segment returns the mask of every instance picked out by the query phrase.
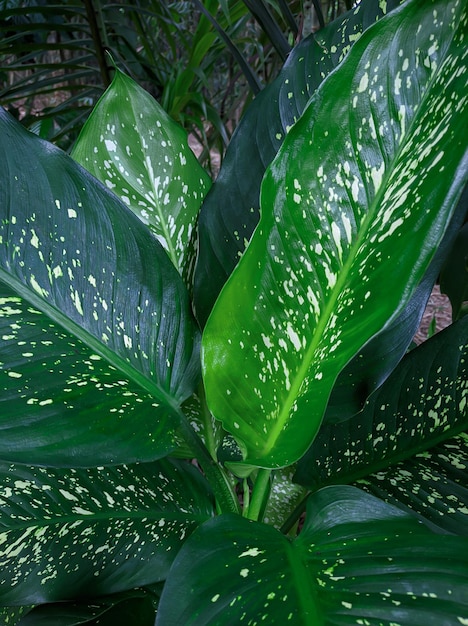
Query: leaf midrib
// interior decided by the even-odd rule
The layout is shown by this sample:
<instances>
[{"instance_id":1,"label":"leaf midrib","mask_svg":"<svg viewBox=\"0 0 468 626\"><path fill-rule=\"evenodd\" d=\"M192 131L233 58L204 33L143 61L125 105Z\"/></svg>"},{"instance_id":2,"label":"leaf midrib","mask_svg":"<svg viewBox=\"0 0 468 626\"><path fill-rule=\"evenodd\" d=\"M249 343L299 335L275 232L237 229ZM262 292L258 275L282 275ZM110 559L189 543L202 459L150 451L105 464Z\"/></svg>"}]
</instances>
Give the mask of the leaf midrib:
<instances>
[{"instance_id":1,"label":"leaf midrib","mask_svg":"<svg viewBox=\"0 0 468 626\"><path fill-rule=\"evenodd\" d=\"M20 281L0 267L0 280L15 291L19 295L47 316L65 330L81 341L92 350L134 382L156 399L160 401L177 414L180 405L168 394L144 375L129 364L120 356L108 348L94 336L47 301L36 294Z\"/></svg>"}]
</instances>

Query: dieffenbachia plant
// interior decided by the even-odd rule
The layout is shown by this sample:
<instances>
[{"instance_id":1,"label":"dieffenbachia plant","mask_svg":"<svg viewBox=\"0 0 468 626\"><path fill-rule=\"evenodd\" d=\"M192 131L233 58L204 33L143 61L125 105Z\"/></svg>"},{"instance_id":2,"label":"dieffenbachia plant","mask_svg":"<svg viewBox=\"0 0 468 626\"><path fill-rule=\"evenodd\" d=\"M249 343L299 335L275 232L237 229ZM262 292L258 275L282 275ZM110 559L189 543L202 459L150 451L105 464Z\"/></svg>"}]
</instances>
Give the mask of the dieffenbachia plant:
<instances>
[{"instance_id":1,"label":"dieffenbachia plant","mask_svg":"<svg viewBox=\"0 0 468 626\"><path fill-rule=\"evenodd\" d=\"M404 356L425 300L464 219L468 176L467 63L468 6L466 0L410 0L392 3L363 0L357 9L297 47L271 93L299 103L292 120L284 123L284 107L268 106L264 120L254 103L230 148L240 162L230 157L213 186L187 147L186 138L153 100L119 70L85 126L70 156L30 133L0 110L0 620L20 626L81 624L155 626L250 624L468 624L467 355L468 322L453 285L450 297L457 302L457 321ZM236 184L242 191L232 224L258 224L237 267L231 238L216 230L207 247L207 215L236 200ZM246 198L259 189L260 220ZM276 139L266 151L262 143L270 122ZM210 264L216 276L204 295L199 280L210 281ZM246 144L242 127L260 131ZM243 233L235 227L232 232L243 253ZM307 44L324 54L301 54ZM193 276L198 231L198 266Z\"/></svg>"}]
</instances>

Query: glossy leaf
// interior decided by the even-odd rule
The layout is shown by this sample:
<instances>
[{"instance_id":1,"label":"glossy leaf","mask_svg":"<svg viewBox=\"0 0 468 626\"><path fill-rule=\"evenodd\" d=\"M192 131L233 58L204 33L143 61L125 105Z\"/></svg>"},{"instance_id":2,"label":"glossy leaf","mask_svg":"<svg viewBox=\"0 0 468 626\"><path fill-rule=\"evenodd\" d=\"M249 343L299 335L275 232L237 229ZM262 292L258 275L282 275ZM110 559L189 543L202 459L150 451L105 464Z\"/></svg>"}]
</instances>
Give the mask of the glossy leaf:
<instances>
[{"instance_id":1,"label":"glossy leaf","mask_svg":"<svg viewBox=\"0 0 468 626\"><path fill-rule=\"evenodd\" d=\"M398 364L407 351L420 325L426 306L442 267L453 246L465 215L468 198L468 189L465 189L443 238L425 274L405 308L358 352L340 373L332 390L324 418L324 423L344 421L362 409L369 395L382 384Z\"/></svg>"},{"instance_id":2,"label":"glossy leaf","mask_svg":"<svg viewBox=\"0 0 468 626\"><path fill-rule=\"evenodd\" d=\"M340 66L320 87L300 121L292 128L262 183L262 219L243 258L221 294L207 324L203 339L203 364L208 403L214 414L237 439L243 451L246 471L252 466L275 467L290 464L302 456L316 435L337 374L360 348L403 308L428 267L467 179L466 119L463 113L467 103L466 41L466 4L460 3L410 1L366 31Z\"/></svg>"},{"instance_id":3,"label":"glossy leaf","mask_svg":"<svg viewBox=\"0 0 468 626\"><path fill-rule=\"evenodd\" d=\"M417 514L422 520L439 532L449 532L454 534L468 536L468 433L464 433L443 442L425 452L420 453L383 471L374 474L358 481L358 486L392 504Z\"/></svg>"},{"instance_id":4,"label":"glossy leaf","mask_svg":"<svg viewBox=\"0 0 468 626\"><path fill-rule=\"evenodd\" d=\"M210 186L210 178L200 165L188 145L186 132L175 123L154 99L128 76L116 69L112 83L93 110L72 150L72 157L106 185L151 229L165 249L176 268L188 281L195 259L195 227L201 203Z\"/></svg>"},{"instance_id":5,"label":"glossy leaf","mask_svg":"<svg viewBox=\"0 0 468 626\"><path fill-rule=\"evenodd\" d=\"M164 251L147 229L119 200L64 153L27 132L0 109L0 281L9 287L2 287L2 338L0 342L2 427L25 428L32 424L31 437L21 452L20 440L12 441L12 453L5 458L22 462L27 448L55 446L61 438L61 450L54 450L79 464L79 454L95 454L93 463L122 462L135 459L159 458L163 451L149 449L148 440L155 439L164 428L170 431L174 419L168 416L193 392L198 380L198 331L191 315L187 291ZM121 433L118 426L122 421L119 409L127 404L133 413L128 419L136 418L135 403L144 400L139 413L141 421L131 426L128 420ZM110 376L113 388L119 385L123 397L112 398L102 376ZM63 413L68 396L74 417L81 416L78 423L69 423ZM102 415L97 405L92 413L84 415L98 396L102 399ZM88 364L93 354L102 358L106 365ZM58 413L62 413L61 433L54 430ZM163 435L162 447L167 454L169 436ZM134 430L132 442L119 439ZM107 446L101 446L99 437L108 435ZM93 380L92 371L99 372L98 380ZM97 394L98 385L104 385L103 393ZM77 449L71 442L77 436Z\"/></svg>"},{"instance_id":6,"label":"glossy leaf","mask_svg":"<svg viewBox=\"0 0 468 626\"><path fill-rule=\"evenodd\" d=\"M299 461L294 480L313 489L332 483L352 482L432 447L452 436L468 429L468 317L454 324L422 344L407 355L380 389L370 397L362 412L341 423L324 425L304 457Z\"/></svg>"},{"instance_id":7,"label":"glossy leaf","mask_svg":"<svg viewBox=\"0 0 468 626\"><path fill-rule=\"evenodd\" d=\"M164 580L174 557L186 537L201 523L209 518L213 512L210 490L202 476L190 465L163 460L150 464L65 471L1 464L0 518L0 605L26 605L105 595Z\"/></svg>"},{"instance_id":8,"label":"glossy leaf","mask_svg":"<svg viewBox=\"0 0 468 626\"><path fill-rule=\"evenodd\" d=\"M218 177L202 205L199 223L199 252L195 274L194 299L198 319L204 324L223 285L237 264L259 220L260 186L264 172L273 159L292 125L298 120L312 95L327 75L340 63L351 47L360 37L363 31L401 3L401 0L390 0L378 3L374 0L363 0L358 6L314 34L305 39L293 48L278 78L261 92L250 106L230 142Z\"/></svg>"},{"instance_id":9,"label":"glossy leaf","mask_svg":"<svg viewBox=\"0 0 468 626\"><path fill-rule=\"evenodd\" d=\"M330 487L309 498L306 521L301 534L292 542L271 527L229 515L221 516L202 525L185 543L174 562L162 594L156 622L156 626L192 626L252 624L292 624L299 626L335 624L397 623L402 626L451 624L462 623L468 609L466 590L468 582L468 539L450 536L437 536L413 517L353 487ZM437 550L432 549L437 540Z\"/></svg>"}]
</instances>

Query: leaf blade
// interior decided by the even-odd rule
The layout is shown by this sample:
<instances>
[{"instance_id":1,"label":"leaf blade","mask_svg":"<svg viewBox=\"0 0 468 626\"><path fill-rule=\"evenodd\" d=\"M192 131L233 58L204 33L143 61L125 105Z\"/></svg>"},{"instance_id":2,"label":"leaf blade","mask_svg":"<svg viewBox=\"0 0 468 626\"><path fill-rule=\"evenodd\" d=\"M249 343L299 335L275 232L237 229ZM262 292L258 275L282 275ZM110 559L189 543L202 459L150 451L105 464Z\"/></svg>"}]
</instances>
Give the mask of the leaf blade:
<instances>
[{"instance_id":1,"label":"leaf blade","mask_svg":"<svg viewBox=\"0 0 468 626\"><path fill-rule=\"evenodd\" d=\"M424 7L411 1L370 28L354 46L340 68L324 82L301 119L290 132L262 183L262 218L249 247L218 300L205 329L203 340L203 369L209 406L242 446L246 466L276 467L294 462L306 451L317 431L333 384L340 370L370 337L377 333L389 317L399 312L420 280L443 235L445 225L465 185L467 174L466 129L461 112L465 102L466 78L462 69L465 47L463 43L464 7L458 2L449 8L443 3ZM411 71L410 89L400 89L401 72L410 68L408 41L418 50ZM436 167L446 150L448 161L457 153L452 166L444 159L445 180L439 175L437 190L427 176ZM387 131L385 142L378 142L374 114ZM421 217L425 194L433 203L430 217ZM421 40L408 37L413 21L420 29ZM381 98L378 81L396 88ZM417 198L410 209L404 204L411 187ZM436 51L431 47L430 38L434 28L440 41ZM234 320L227 333L224 321L228 313ZM379 61L382 49L389 57L388 65ZM415 82L424 95L421 102L414 92ZM393 263L395 246L401 251L398 264ZM454 31L450 8L458 10ZM336 93L351 94L343 102L336 98ZM393 117L389 112L401 110L405 115ZM362 133L362 119L367 121L367 134ZM400 58L394 51L399 48L404 51ZM456 103L445 110L452 97ZM402 245L406 237L411 247ZM437 17L434 27L432 9Z\"/></svg>"},{"instance_id":2,"label":"leaf blade","mask_svg":"<svg viewBox=\"0 0 468 626\"><path fill-rule=\"evenodd\" d=\"M228 515L211 520L199 527L182 548L175 560L162 594L156 625L170 626L181 623L196 626L210 623L237 624L243 621L305 625L337 623L350 626L366 619L412 626L416 623L440 624L445 619L456 623L457 617L465 613L467 605L466 592L466 538L435 535L411 516L355 488L349 487L325 488L309 498L305 526L300 535L292 542L271 527ZM435 537L440 544L440 550L431 550Z\"/></svg>"},{"instance_id":3,"label":"leaf blade","mask_svg":"<svg viewBox=\"0 0 468 626\"><path fill-rule=\"evenodd\" d=\"M212 516L213 510L210 489L201 475L187 464L164 460L153 463L83 470L58 471L42 468L1 464L2 487L0 493L0 544L1 582L0 601L6 605L23 605L62 601L79 597L94 597L118 592L163 580L178 549L187 535L200 523Z\"/></svg>"},{"instance_id":4,"label":"leaf blade","mask_svg":"<svg viewBox=\"0 0 468 626\"><path fill-rule=\"evenodd\" d=\"M0 279L13 287L17 293L104 356L170 406L175 405L190 395L196 385L198 332L191 316L187 292L164 252L139 220L98 182L62 152L27 132L4 112L0 112L3 126L1 147L3 172L1 191L2 238ZM32 170L25 172L24 162L34 164ZM173 294L173 299L162 297L163 292Z\"/></svg>"}]
</instances>

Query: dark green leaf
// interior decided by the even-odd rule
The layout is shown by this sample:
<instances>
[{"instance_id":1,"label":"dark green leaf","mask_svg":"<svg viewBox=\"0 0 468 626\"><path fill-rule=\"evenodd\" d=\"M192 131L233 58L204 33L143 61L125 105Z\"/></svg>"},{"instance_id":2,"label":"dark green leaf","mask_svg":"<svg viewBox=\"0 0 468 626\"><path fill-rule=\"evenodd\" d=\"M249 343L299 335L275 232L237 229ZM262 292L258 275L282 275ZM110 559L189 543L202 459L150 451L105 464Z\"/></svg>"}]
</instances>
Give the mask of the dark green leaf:
<instances>
[{"instance_id":1,"label":"dark green leaf","mask_svg":"<svg viewBox=\"0 0 468 626\"><path fill-rule=\"evenodd\" d=\"M155 463L82 470L56 470L1 464L0 469L0 605L26 605L105 595L164 580L177 551L187 536L200 524L214 514L209 487L201 475L190 464L164 460Z\"/></svg>"},{"instance_id":2,"label":"dark green leaf","mask_svg":"<svg viewBox=\"0 0 468 626\"><path fill-rule=\"evenodd\" d=\"M333 386L341 369L390 319L400 313L423 276L439 244L467 180L467 126L464 112L468 99L466 64L466 5L460 1L408 2L366 31L339 68L322 83L299 122L292 128L262 183L262 217L246 253L223 290L208 321L203 338L203 364L208 406L241 445L246 467L238 471L248 471L251 466L277 467L295 462L306 451L316 435Z\"/></svg>"},{"instance_id":3,"label":"dark green leaf","mask_svg":"<svg viewBox=\"0 0 468 626\"><path fill-rule=\"evenodd\" d=\"M191 315L187 291L165 252L143 224L119 200L64 153L27 132L0 109L0 281L10 286L3 289L0 352L2 387L1 402L7 402L1 416L2 426L26 429L33 424L30 441L25 435L23 453L18 438L8 459L23 462L25 450L43 446L46 457L40 461L37 455L34 462L49 462L45 448L61 440L61 454L79 464L79 454L96 454L93 464L158 458L163 452L156 447L151 452L147 439L155 439L165 426L170 430L173 418L166 418L195 389L198 378L198 331ZM140 422L132 426L128 421L121 432L118 427L127 398L134 419L138 413ZM103 376L110 376L110 384L121 389L122 397L112 398ZM85 417L86 412L98 394L102 403L102 414L98 408ZM68 406L80 419L76 424L68 422L63 410ZM97 355L114 368L88 361ZM61 432L55 430L58 413L62 413ZM107 448L99 443L99 436L108 436ZM163 434L162 448L167 452L169 439ZM131 441L122 441L132 427L134 431ZM145 406L135 412L135 407L142 399ZM161 418L161 424L149 423L154 418ZM97 378L93 379L91 367L96 367ZM71 441L78 436L77 450Z\"/></svg>"},{"instance_id":4,"label":"dark green leaf","mask_svg":"<svg viewBox=\"0 0 468 626\"><path fill-rule=\"evenodd\" d=\"M336 67L365 29L401 3L401 0L389 0L384 3L378 3L374 0L363 0L356 9L304 40L293 49L279 77L256 97L235 133L229 146L219 175L202 206L199 223L199 253L195 276L194 295L197 314L200 321L205 323L219 292L239 260L259 219L259 207L260 185L265 170L276 154L288 130L300 116L310 98L325 77Z\"/></svg>"},{"instance_id":5,"label":"dark green leaf","mask_svg":"<svg viewBox=\"0 0 468 626\"><path fill-rule=\"evenodd\" d=\"M401 626L463 624L468 608L468 539L450 536L436 536L413 517L353 487L328 487L309 498L306 521L301 534L292 542L271 527L230 515L221 516L202 525L184 545L175 560L162 594L156 622L157 626L194 626L252 624L292 624L300 626L375 624L397 624Z\"/></svg>"},{"instance_id":6,"label":"dark green leaf","mask_svg":"<svg viewBox=\"0 0 468 626\"><path fill-rule=\"evenodd\" d=\"M340 424L324 424L309 450L298 464L295 480L314 489L330 483L352 482L427 449L468 428L468 318L459 321L433 337L409 353L377 392L371 395L362 412Z\"/></svg>"},{"instance_id":7,"label":"dark green leaf","mask_svg":"<svg viewBox=\"0 0 468 626\"><path fill-rule=\"evenodd\" d=\"M468 536L468 434L463 433L458 436L448 440L430 449L385 470L358 481L360 487L392 504L416 513L426 524L430 524L435 530Z\"/></svg>"}]
</instances>

